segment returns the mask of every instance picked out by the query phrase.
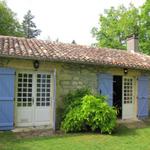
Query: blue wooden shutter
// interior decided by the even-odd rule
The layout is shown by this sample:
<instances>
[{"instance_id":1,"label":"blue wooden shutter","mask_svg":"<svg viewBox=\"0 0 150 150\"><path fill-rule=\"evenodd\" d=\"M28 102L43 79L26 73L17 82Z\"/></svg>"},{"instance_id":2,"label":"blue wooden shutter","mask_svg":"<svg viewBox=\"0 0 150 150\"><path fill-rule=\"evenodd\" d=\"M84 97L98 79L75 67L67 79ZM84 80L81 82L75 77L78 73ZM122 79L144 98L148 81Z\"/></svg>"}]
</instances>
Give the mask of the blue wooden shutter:
<instances>
[{"instance_id":1,"label":"blue wooden shutter","mask_svg":"<svg viewBox=\"0 0 150 150\"><path fill-rule=\"evenodd\" d=\"M0 130L9 130L13 129L13 124L14 116L13 118L14 110L13 112L14 108L14 85L15 73L14 69L6 68L0 68Z\"/></svg>"},{"instance_id":2,"label":"blue wooden shutter","mask_svg":"<svg viewBox=\"0 0 150 150\"><path fill-rule=\"evenodd\" d=\"M99 88L98 89L100 94L108 97L108 102L111 107L113 104L113 76L110 74L100 74L99 77Z\"/></svg>"},{"instance_id":3,"label":"blue wooden shutter","mask_svg":"<svg viewBox=\"0 0 150 150\"><path fill-rule=\"evenodd\" d=\"M147 76L141 76L140 78L139 76L138 83L138 117L140 118L147 117L148 115L148 100L149 84L149 80Z\"/></svg>"}]
</instances>

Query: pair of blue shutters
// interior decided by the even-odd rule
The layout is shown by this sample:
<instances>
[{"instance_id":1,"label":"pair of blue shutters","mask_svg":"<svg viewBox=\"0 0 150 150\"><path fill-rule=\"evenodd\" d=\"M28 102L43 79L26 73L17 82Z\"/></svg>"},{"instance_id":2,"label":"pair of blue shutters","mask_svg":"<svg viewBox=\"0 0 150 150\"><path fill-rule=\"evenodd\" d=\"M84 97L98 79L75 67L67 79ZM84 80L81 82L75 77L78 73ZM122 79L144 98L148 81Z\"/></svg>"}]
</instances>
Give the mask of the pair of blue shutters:
<instances>
[{"instance_id":1,"label":"pair of blue shutters","mask_svg":"<svg viewBox=\"0 0 150 150\"><path fill-rule=\"evenodd\" d=\"M148 115L148 104L149 88L149 81L148 76L142 76L138 78L138 112L137 116L140 118L147 117ZM99 93L101 93L103 95L107 96L109 105L112 106L113 104L113 76L110 74L100 74L99 77L99 89L98 87Z\"/></svg>"},{"instance_id":2,"label":"pair of blue shutters","mask_svg":"<svg viewBox=\"0 0 150 150\"><path fill-rule=\"evenodd\" d=\"M0 68L0 130L9 130L13 129L14 117L14 87L15 75L15 71L14 69L6 68Z\"/></svg>"}]
</instances>

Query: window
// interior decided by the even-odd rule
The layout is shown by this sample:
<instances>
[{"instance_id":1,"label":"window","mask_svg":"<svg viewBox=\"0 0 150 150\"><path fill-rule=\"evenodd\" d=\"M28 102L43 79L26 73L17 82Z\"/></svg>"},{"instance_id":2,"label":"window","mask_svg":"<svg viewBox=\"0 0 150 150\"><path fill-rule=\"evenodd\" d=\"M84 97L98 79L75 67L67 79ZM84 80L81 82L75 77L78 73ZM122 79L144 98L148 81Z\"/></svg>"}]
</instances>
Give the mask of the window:
<instances>
[{"instance_id":1,"label":"window","mask_svg":"<svg viewBox=\"0 0 150 150\"><path fill-rule=\"evenodd\" d=\"M124 78L124 93L123 91L124 95L124 104L129 104L133 103L133 79L131 78Z\"/></svg>"},{"instance_id":2,"label":"window","mask_svg":"<svg viewBox=\"0 0 150 150\"><path fill-rule=\"evenodd\" d=\"M51 83L51 75L47 74L37 74L37 93L36 98L37 96L36 102L36 106L50 106L50 102L51 90L50 91Z\"/></svg>"},{"instance_id":3,"label":"window","mask_svg":"<svg viewBox=\"0 0 150 150\"><path fill-rule=\"evenodd\" d=\"M32 87L33 75L31 74L23 73L19 73L18 76L18 80L17 95L17 106L24 107L28 106L32 106Z\"/></svg>"}]
</instances>

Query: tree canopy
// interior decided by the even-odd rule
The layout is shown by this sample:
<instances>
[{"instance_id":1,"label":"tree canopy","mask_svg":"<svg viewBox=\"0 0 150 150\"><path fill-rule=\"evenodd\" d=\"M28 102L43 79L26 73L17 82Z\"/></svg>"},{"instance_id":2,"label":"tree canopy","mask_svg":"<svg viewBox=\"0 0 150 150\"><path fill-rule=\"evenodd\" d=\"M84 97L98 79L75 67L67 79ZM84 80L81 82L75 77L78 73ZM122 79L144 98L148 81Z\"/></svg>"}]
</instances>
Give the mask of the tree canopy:
<instances>
[{"instance_id":1,"label":"tree canopy","mask_svg":"<svg viewBox=\"0 0 150 150\"><path fill-rule=\"evenodd\" d=\"M34 38L39 35L40 35L41 31L42 30L36 29L36 24L32 21L34 18L33 14L32 16L30 9L24 17L22 24L19 22L17 18L15 13L8 7L5 1L2 1L0 0L0 35L17 36L30 38Z\"/></svg>"},{"instance_id":2,"label":"tree canopy","mask_svg":"<svg viewBox=\"0 0 150 150\"><path fill-rule=\"evenodd\" d=\"M16 17L16 15L10 8L9 9L7 5L4 1L0 1L0 34L3 35L8 35L19 36L23 36L24 34L21 26L19 22Z\"/></svg>"},{"instance_id":3,"label":"tree canopy","mask_svg":"<svg viewBox=\"0 0 150 150\"><path fill-rule=\"evenodd\" d=\"M131 35L133 34L138 35L139 39L139 43L140 51L146 53L146 54L150 54L150 0L147 0L143 6L138 8L137 8L132 4L130 4L129 8L126 8L126 7L122 5L117 8L112 7L109 9L105 10L104 14L100 15L99 22L99 26L98 28L94 27L92 31L93 36L95 37L97 41L96 45L99 47L104 47L120 49L126 49L126 38Z\"/></svg>"},{"instance_id":4,"label":"tree canopy","mask_svg":"<svg viewBox=\"0 0 150 150\"><path fill-rule=\"evenodd\" d=\"M34 38L38 36L39 34L40 36L41 30L37 29L36 30L36 25L33 21L34 17L31 13L30 9L24 17L23 24L22 22L24 33L25 33L25 37L30 38Z\"/></svg>"},{"instance_id":5,"label":"tree canopy","mask_svg":"<svg viewBox=\"0 0 150 150\"><path fill-rule=\"evenodd\" d=\"M150 0L147 0L143 6L141 8L141 15L140 20L141 18L140 23L140 37L139 35L140 40L140 44L141 50L144 50L142 51L150 55Z\"/></svg>"}]
</instances>

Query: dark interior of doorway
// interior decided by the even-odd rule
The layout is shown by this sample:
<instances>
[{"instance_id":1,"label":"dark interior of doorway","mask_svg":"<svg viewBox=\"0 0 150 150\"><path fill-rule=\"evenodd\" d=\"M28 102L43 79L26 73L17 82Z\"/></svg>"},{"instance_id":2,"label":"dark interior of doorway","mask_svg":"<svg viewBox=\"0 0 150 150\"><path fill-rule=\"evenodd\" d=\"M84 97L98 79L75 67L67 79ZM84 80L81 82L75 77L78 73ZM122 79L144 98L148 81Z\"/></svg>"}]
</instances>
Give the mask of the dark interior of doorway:
<instances>
[{"instance_id":1,"label":"dark interior of doorway","mask_svg":"<svg viewBox=\"0 0 150 150\"><path fill-rule=\"evenodd\" d=\"M117 108L118 116L118 118L121 118L122 116L122 76L113 76L113 106Z\"/></svg>"}]
</instances>

